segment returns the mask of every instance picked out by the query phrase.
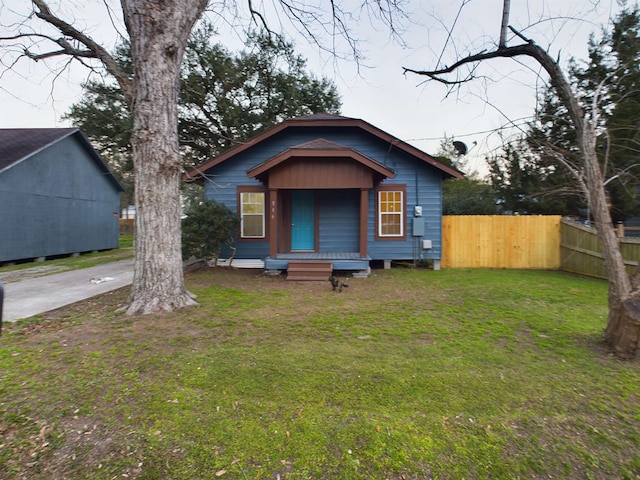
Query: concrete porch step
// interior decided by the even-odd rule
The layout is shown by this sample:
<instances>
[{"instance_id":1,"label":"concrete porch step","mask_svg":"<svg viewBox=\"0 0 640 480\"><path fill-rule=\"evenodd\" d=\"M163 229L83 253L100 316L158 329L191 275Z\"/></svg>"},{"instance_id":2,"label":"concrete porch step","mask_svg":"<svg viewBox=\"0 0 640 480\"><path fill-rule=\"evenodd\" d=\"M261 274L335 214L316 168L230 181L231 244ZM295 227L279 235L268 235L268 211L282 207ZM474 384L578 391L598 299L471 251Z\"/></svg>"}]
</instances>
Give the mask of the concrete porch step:
<instances>
[{"instance_id":1,"label":"concrete porch step","mask_svg":"<svg viewBox=\"0 0 640 480\"><path fill-rule=\"evenodd\" d=\"M332 274L333 267L331 261L313 261L309 260L303 261L289 260L287 272L287 280L308 281L327 281Z\"/></svg>"}]
</instances>

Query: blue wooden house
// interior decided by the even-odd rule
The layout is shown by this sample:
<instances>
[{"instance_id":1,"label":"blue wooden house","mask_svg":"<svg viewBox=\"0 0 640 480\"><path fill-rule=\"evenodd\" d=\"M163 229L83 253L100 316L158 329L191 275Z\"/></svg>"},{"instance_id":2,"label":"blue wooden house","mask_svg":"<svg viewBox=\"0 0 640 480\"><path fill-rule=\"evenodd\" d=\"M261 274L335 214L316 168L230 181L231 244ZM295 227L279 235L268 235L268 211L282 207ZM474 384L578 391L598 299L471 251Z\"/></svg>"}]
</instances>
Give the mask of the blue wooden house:
<instances>
[{"instance_id":1,"label":"blue wooden house","mask_svg":"<svg viewBox=\"0 0 640 480\"><path fill-rule=\"evenodd\" d=\"M315 114L285 121L236 146L186 173L185 180L204 182L206 199L223 203L239 215L241 222L235 243L237 259L262 259L267 270L286 270L290 279L312 279L328 277L333 270L368 271L371 260L383 261L386 267L394 260L433 260L434 268L439 269L441 245L442 180L450 177L463 178L460 171L362 120L329 114Z\"/></svg>"},{"instance_id":2,"label":"blue wooden house","mask_svg":"<svg viewBox=\"0 0 640 480\"><path fill-rule=\"evenodd\" d=\"M41 258L115 248L119 246L119 226L120 192L124 190L104 161L78 128L35 128L31 129L0 129L0 262Z\"/></svg>"}]
</instances>

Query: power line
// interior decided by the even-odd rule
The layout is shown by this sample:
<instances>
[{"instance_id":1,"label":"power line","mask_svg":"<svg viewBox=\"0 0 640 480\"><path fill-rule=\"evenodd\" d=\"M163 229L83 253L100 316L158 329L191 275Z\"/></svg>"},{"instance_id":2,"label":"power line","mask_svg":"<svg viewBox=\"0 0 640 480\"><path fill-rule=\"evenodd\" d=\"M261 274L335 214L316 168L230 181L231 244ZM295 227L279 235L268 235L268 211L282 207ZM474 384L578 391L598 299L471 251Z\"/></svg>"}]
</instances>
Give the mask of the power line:
<instances>
[{"instance_id":1,"label":"power line","mask_svg":"<svg viewBox=\"0 0 640 480\"><path fill-rule=\"evenodd\" d=\"M491 129L462 134L451 135L452 137L461 138L494 133L507 129L512 128L518 128L529 125L529 122L532 117L524 117L513 121L512 121L502 126ZM432 141L441 140L444 136L438 136L436 137L430 137L418 138L406 139L407 142L414 141ZM515 123L520 122L522 123Z\"/></svg>"}]
</instances>

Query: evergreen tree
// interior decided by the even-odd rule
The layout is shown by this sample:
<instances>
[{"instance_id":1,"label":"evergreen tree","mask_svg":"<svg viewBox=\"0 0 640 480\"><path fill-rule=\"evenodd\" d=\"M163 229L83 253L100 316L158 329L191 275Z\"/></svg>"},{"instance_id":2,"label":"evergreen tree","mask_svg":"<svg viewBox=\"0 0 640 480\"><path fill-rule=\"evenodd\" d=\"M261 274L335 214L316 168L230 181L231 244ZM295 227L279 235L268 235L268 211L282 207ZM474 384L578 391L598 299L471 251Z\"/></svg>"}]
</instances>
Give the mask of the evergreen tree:
<instances>
[{"instance_id":1,"label":"evergreen tree","mask_svg":"<svg viewBox=\"0 0 640 480\"><path fill-rule=\"evenodd\" d=\"M490 179L497 196L501 212L511 214L549 214L573 216L584 216L587 212L579 191L570 175L552 159L544 155L534 155L528 148L523 139L504 145L501 152L487 159L490 170Z\"/></svg>"},{"instance_id":2,"label":"evergreen tree","mask_svg":"<svg viewBox=\"0 0 640 480\"><path fill-rule=\"evenodd\" d=\"M592 36L589 42L589 60L582 65L573 58L570 64L569 76L581 100L581 106L587 113L591 112L595 101L599 108L601 129L598 141L598 151L603 171L606 177L606 185L613 221L620 221L640 212L636 192L640 170L640 132L638 128L640 121L640 16L638 8L624 8L613 21L611 31L604 31L599 40ZM566 110L558 99L553 86L549 86L541 96L535 122L526 137L529 150L535 155L529 164L533 173L538 172L542 182L528 190L527 194L534 197L555 195L554 190L565 194L575 189L569 188L575 182L564 169L557 168L553 175L549 175L549 168L557 162L557 157L549 156L548 148L551 144L557 151L578 153L574 129L570 123ZM582 203L581 211L586 212L587 206L584 200L576 198L569 203L575 206ZM577 214L571 209L554 212L561 214Z\"/></svg>"},{"instance_id":3,"label":"evergreen tree","mask_svg":"<svg viewBox=\"0 0 640 480\"><path fill-rule=\"evenodd\" d=\"M498 213L497 208L497 198L496 193L491 184L476 178L465 178L461 179L449 179L443 182L443 215L492 215Z\"/></svg>"},{"instance_id":4,"label":"evergreen tree","mask_svg":"<svg viewBox=\"0 0 640 480\"><path fill-rule=\"evenodd\" d=\"M235 56L220 44L211 44L212 26L206 25L192 35L185 57L180 109L180 136L190 162L195 165L267 128L288 118L320 112L339 113L340 101L335 85L326 79L316 77L306 71L306 60L295 52L292 44L275 35L249 34L245 49Z\"/></svg>"},{"instance_id":5,"label":"evergreen tree","mask_svg":"<svg viewBox=\"0 0 640 480\"><path fill-rule=\"evenodd\" d=\"M293 45L274 35L249 34L244 51L233 53L220 44L211 43L215 34L212 26L206 24L193 33L188 43L183 64L179 109L180 148L185 167L193 166L248 138L262 130L287 118L319 112L339 113L341 103L335 84L324 78L317 78L306 70L306 59L295 53ZM131 112L118 85L92 81L84 85L84 98L72 107L65 117L80 127L125 183L132 170L130 137L132 127ZM131 72L130 45L124 44L116 50L114 57L126 72Z\"/></svg>"}]
</instances>

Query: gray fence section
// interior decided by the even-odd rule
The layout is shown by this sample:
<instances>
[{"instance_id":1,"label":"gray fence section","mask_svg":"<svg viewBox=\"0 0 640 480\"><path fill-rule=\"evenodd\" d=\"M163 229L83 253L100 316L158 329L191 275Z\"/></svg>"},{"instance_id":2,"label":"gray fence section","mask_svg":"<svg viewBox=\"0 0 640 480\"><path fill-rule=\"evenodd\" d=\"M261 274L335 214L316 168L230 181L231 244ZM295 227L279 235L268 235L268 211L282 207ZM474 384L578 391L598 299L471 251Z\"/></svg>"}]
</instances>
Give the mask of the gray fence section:
<instances>
[{"instance_id":1,"label":"gray fence section","mask_svg":"<svg viewBox=\"0 0 640 480\"><path fill-rule=\"evenodd\" d=\"M597 237L596 229L564 218L561 222L561 241L560 245L561 257L561 270L588 276L606 279L606 275L600 242ZM640 258L640 238L624 237L619 237L620 248L629 275L634 273Z\"/></svg>"}]
</instances>

